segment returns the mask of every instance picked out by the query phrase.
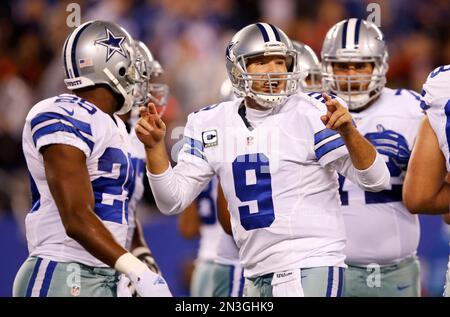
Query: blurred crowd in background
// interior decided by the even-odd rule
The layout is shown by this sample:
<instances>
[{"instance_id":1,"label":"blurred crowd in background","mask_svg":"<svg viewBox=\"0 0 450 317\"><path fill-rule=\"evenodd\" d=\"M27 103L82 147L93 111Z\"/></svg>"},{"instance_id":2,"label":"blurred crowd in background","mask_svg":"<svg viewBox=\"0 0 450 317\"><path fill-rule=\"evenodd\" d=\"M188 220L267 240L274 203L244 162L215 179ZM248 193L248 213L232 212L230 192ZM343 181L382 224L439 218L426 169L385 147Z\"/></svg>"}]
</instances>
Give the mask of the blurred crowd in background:
<instances>
[{"instance_id":1,"label":"blurred crowd in background","mask_svg":"<svg viewBox=\"0 0 450 317\"><path fill-rule=\"evenodd\" d=\"M160 80L170 86L171 92L170 104L165 117L169 130L167 137L170 145L176 143L170 132L175 127L183 126L188 114L217 100L221 83L226 79L224 51L227 43L235 31L248 24L260 21L272 23L284 30L291 38L309 44L319 56L323 39L329 28L337 22L349 17L366 18L371 13L366 10L369 3L378 3L381 8L381 28L388 44L390 58L388 76L388 86L394 88L409 88L419 92L429 72L437 66L450 63L450 0L380 0L376 1L354 0L200 0L88 0L68 1L46 0L2 0L0 4L0 215L14 213L21 227L30 203L27 172L21 146L21 134L26 114L37 101L65 92L61 55L61 50L65 39L72 29L67 26L66 21L69 14L66 10L69 3L79 3L81 10L81 22L98 19L114 21L126 28L134 37L145 42L166 71ZM147 194L148 207L151 211L151 195Z\"/></svg>"}]
</instances>

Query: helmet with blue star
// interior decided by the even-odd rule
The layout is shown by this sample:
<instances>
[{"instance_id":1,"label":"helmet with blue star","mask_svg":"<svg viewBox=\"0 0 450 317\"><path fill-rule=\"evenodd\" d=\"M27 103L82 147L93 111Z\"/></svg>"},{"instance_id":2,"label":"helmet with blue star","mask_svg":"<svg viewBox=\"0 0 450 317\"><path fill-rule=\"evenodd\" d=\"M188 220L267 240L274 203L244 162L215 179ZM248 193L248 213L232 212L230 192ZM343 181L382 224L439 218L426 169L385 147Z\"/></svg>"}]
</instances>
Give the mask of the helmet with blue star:
<instances>
[{"instance_id":1,"label":"helmet with blue star","mask_svg":"<svg viewBox=\"0 0 450 317\"><path fill-rule=\"evenodd\" d=\"M117 114L123 114L128 112L131 108L133 104L133 92L135 84L141 80L139 74L136 70L136 54L132 43L133 39L125 29L114 23L105 21L89 21L74 29L67 38L63 47L62 56L66 76L65 83L68 89L75 90L86 87L98 85L106 85L111 88L114 93L121 95L124 99L123 105L117 112Z\"/></svg>"}]
</instances>

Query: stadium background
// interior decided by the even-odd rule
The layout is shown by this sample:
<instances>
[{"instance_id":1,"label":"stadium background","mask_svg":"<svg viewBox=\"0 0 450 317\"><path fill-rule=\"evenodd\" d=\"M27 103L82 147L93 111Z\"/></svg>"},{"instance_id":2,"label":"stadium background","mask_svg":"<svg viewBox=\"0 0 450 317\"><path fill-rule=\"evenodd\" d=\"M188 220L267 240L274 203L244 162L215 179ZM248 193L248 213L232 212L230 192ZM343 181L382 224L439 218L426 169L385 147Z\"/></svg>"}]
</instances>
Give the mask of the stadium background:
<instances>
[{"instance_id":1,"label":"stadium background","mask_svg":"<svg viewBox=\"0 0 450 317\"><path fill-rule=\"evenodd\" d=\"M291 38L309 44L319 55L324 34L336 22L349 17L365 18L371 13L366 10L368 4L375 1L347 0L335 1L257 0L159 0L109 1L80 0L81 20L101 19L114 21L125 27L133 36L146 42L166 71L161 80L171 87L170 105L165 117L169 127L167 138L170 150L180 137L175 128L183 126L188 113L217 100L220 85L226 77L224 62L225 44L236 30L250 23L263 20L281 27ZM24 235L24 218L30 206L27 172L21 148L21 133L25 116L32 105L38 101L65 91L60 53L65 38L71 30L66 24L68 4L76 1L36 0L2 1L0 5L0 261L0 296L11 296L12 283L17 270L27 255L26 242ZM387 86L394 88L409 88L419 92L428 73L437 66L450 63L450 2L446 0L392 0L379 2L381 9L381 27L388 43L390 58ZM177 234L177 218L161 216L155 207L151 194L147 189L145 200L138 209L147 239L175 295L188 295L188 281L199 240L185 241ZM445 226L440 217L421 217L422 236L419 251L422 267L423 296L441 296L448 255L449 226ZM169 133L174 128L174 137Z\"/></svg>"}]
</instances>

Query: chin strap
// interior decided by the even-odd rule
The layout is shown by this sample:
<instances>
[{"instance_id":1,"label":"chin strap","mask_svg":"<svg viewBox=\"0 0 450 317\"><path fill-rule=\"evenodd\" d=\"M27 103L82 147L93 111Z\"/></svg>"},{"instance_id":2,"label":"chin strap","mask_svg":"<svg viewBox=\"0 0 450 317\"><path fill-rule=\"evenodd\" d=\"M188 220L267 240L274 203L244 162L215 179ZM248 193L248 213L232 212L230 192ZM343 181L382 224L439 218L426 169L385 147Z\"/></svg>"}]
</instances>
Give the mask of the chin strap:
<instances>
[{"instance_id":1,"label":"chin strap","mask_svg":"<svg viewBox=\"0 0 450 317\"><path fill-rule=\"evenodd\" d=\"M116 113L116 114L121 115L128 113L130 111L133 104L133 101L131 96L129 96L123 87L117 79L111 72L109 69L105 68L104 67L103 71L106 75L112 82L119 91L124 98L124 102L122 106Z\"/></svg>"}]
</instances>

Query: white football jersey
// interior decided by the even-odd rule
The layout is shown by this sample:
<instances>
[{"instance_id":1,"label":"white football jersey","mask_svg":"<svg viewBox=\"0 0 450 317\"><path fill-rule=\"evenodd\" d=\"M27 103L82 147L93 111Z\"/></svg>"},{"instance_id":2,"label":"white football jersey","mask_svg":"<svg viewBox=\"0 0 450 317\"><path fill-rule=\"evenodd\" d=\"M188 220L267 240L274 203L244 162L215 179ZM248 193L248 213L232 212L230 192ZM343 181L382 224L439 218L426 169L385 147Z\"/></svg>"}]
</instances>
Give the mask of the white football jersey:
<instances>
[{"instance_id":1,"label":"white football jersey","mask_svg":"<svg viewBox=\"0 0 450 317\"><path fill-rule=\"evenodd\" d=\"M232 236L228 234L222 229L219 234L218 243L217 254L214 262L225 265L230 265L239 266L239 250Z\"/></svg>"},{"instance_id":2,"label":"white football jersey","mask_svg":"<svg viewBox=\"0 0 450 317\"><path fill-rule=\"evenodd\" d=\"M346 178L340 176L340 190L343 212L347 235L347 243L345 251L347 257L346 264L366 266L373 263L380 265L391 265L411 256L415 255L420 235L420 229L417 215L412 215L405 207L402 202L402 187L406 172L400 168L385 154L380 153L385 159L391 175L391 189L375 192L365 192ZM374 138L381 138L380 143L389 142L397 149L401 146L411 151L417 134L419 125L424 116L420 108L420 95L407 89L394 89L384 88L378 99L368 108L360 112L351 113L360 133L370 140Z\"/></svg>"},{"instance_id":3,"label":"white football jersey","mask_svg":"<svg viewBox=\"0 0 450 317\"><path fill-rule=\"evenodd\" d=\"M450 65L445 65L437 68L431 72L423 86L421 107L425 110L430 123L438 138L440 148L446 160L447 171L450 172L450 153L449 155L450 131L449 119L450 117Z\"/></svg>"},{"instance_id":4,"label":"white football jersey","mask_svg":"<svg viewBox=\"0 0 450 317\"><path fill-rule=\"evenodd\" d=\"M199 195L196 200L198 205L198 213L201 220L199 249L197 259L203 261L210 261L221 264L234 265L238 264L239 260L238 256L239 256L237 247L232 237L225 232L219 222L217 216L217 201L218 181L217 177L213 177L209 183Z\"/></svg>"},{"instance_id":5,"label":"white football jersey","mask_svg":"<svg viewBox=\"0 0 450 317\"><path fill-rule=\"evenodd\" d=\"M131 130L129 134L131 143L131 164L132 162L135 178L134 176L134 181L131 185L129 194L130 198L128 208L128 221L129 225L125 247L130 250L134 233L136 226L135 220L136 218L137 207L144 194L144 181L146 166L146 155L143 143L138 139L135 132L134 126L133 124Z\"/></svg>"},{"instance_id":6,"label":"white football jersey","mask_svg":"<svg viewBox=\"0 0 450 317\"><path fill-rule=\"evenodd\" d=\"M60 262L79 262L91 266L102 267L106 265L86 251L79 243L67 236L57 207L49 189L45 173L43 158L39 150L44 146L51 144L66 144L80 149L86 156L86 163L92 185L95 201L94 211L119 244L124 246L128 227L128 196L134 175L133 168L130 159L130 150L129 137L124 124L117 116L111 117L92 104L76 96L68 94L64 94L41 101L31 109L26 119L23 134L23 149L30 174L30 178L32 193L32 208L26 218L26 232L29 251L31 256L38 256Z\"/></svg>"},{"instance_id":7,"label":"white football jersey","mask_svg":"<svg viewBox=\"0 0 450 317\"><path fill-rule=\"evenodd\" d=\"M309 96L291 96L258 126L254 129L249 129L242 111L242 99L212 105L189 115L185 133L185 144L180 152L179 161L189 161L192 171L197 170L204 175L216 174L220 180L231 215L233 235L239 250L239 258L245 270L245 276L250 277L297 268L325 266L344 266L345 233L339 200L337 174L328 164L348 154L343 141L336 132L326 129L319 117L327 113L322 96L317 93Z\"/></svg>"}]
</instances>

